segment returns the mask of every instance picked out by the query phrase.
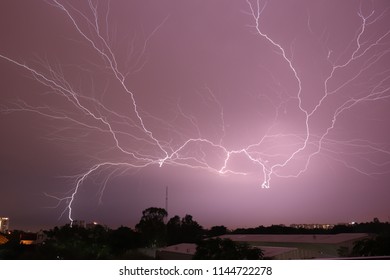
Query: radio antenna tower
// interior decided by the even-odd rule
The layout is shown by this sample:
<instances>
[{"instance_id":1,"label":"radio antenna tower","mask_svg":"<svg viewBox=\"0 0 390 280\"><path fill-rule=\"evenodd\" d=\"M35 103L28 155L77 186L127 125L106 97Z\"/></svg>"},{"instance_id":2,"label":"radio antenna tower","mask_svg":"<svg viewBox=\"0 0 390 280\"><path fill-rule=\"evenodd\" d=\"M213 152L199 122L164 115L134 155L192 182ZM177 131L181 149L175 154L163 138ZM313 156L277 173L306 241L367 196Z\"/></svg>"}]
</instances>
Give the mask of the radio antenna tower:
<instances>
[{"instance_id":1,"label":"radio antenna tower","mask_svg":"<svg viewBox=\"0 0 390 280\"><path fill-rule=\"evenodd\" d=\"M168 219L168 214L169 216L168 211L168 186L166 186L166 190L165 203L165 210L167 214L167 215L164 219L164 223L167 223Z\"/></svg>"},{"instance_id":2,"label":"radio antenna tower","mask_svg":"<svg viewBox=\"0 0 390 280\"><path fill-rule=\"evenodd\" d=\"M168 186L166 186L166 192L165 205L165 209L168 214Z\"/></svg>"}]
</instances>

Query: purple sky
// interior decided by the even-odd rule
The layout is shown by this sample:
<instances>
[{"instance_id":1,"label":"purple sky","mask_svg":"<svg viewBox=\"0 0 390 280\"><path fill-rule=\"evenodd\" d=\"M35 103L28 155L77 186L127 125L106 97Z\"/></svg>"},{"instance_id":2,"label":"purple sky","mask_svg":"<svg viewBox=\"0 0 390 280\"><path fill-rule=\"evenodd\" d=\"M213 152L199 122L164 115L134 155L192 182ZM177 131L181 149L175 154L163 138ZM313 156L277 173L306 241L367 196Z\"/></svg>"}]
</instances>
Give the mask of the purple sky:
<instances>
[{"instance_id":1,"label":"purple sky","mask_svg":"<svg viewBox=\"0 0 390 280\"><path fill-rule=\"evenodd\" d=\"M190 214L205 227L222 224L230 228L275 224L359 222L371 220L375 217L388 221L390 214L390 131L390 1L324 1L205 1L5 1L0 10L0 78L1 179L0 216L9 216L12 228L36 229L62 225L72 219L95 221L114 227L121 225L134 226L140 219L142 210L151 206L165 207L165 186L169 186L169 216Z\"/></svg>"}]
</instances>

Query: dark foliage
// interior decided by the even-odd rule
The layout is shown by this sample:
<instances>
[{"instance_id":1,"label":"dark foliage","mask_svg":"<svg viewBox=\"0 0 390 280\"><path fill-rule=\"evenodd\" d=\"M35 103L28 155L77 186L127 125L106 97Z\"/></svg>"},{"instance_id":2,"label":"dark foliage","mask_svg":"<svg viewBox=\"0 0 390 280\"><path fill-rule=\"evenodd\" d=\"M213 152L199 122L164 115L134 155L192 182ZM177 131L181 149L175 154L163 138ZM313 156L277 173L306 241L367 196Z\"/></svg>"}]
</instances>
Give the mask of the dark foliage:
<instances>
[{"instance_id":1,"label":"dark foliage","mask_svg":"<svg viewBox=\"0 0 390 280\"><path fill-rule=\"evenodd\" d=\"M145 246L144 242L140 234L127 227L120 226L117 230L110 231L108 237L108 242L107 242L111 249L112 255L120 256L126 253L127 251L136 249Z\"/></svg>"},{"instance_id":2,"label":"dark foliage","mask_svg":"<svg viewBox=\"0 0 390 280\"><path fill-rule=\"evenodd\" d=\"M222 225L220 226L214 226L210 228L212 229L208 230L207 235L211 237L214 237L223 235L228 233L228 231L226 227Z\"/></svg>"},{"instance_id":3,"label":"dark foliage","mask_svg":"<svg viewBox=\"0 0 390 280\"><path fill-rule=\"evenodd\" d=\"M135 230L122 226L114 230L98 225L90 228L63 226L45 232L48 238L45 242L35 245L20 245L20 237L24 232L15 230L11 234L6 236L9 241L0 246L0 259L143 259L151 258L143 254L139 249L149 247L157 247L181 243L197 243L199 247L194 258L199 259L261 259L263 255L262 251L256 248L251 248L246 244L234 242L230 240L215 238L201 240L205 237L221 236L229 232L225 226L214 226L209 230L205 230L195 221L191 215L186 215L183 219L176 215L165 224L166 213L164 209L151 207L143 211L142 217ZM339 225L330 230L317 229L311 230L294 228L276 225L265 227L261 226L254 228L234 230L231 234L289 234L354 233L370 233L373 237L356 242L352 250L346 247L340 247L338 251L339 256L345 257L358 256L381 256L390 255L390 224L381 222L375 218L372 222L349 225Z\"/></svg>"},{"instance_id":4,"label":"dark foliage","mask_svg":"<svg viewBox=\"0 0 390 280\"><path fill-rule=\"evenodd\" d=\"M71 227L67 225L60 228L56 227L51 230L46 232L48 239L41 244L25 245L20 245L20 232L16 232L10 237L8 242L0 247L0 259L78 259L87 259L91 260L98 259L121 259L125 258L129 259L133 256L137 259L147 258L134 250L143 246L139 234L128 228L121 227L116 230L110 230L98 225L92 228L88 229L80 227Z\"/></svg>"},{"instance_id":5,"label":"dark foliage","mask_svg":"<svg viewBox=\"0 0 390 280\"><path fill-rule=\"evenodd\" d=\"M201 239L204 231L202 227L195 221L191 215L187 215L183 218L181 220L179 216L175 216L168 221L167 225L167 229L168 245L176 244L181 243L195 243Z\"/></svg>"},{"instance_id":6,"label":"dark foliage","mask_svg":"<svg viewBox=\"0 0 390 280\"><path fill-rule=\"evenodd\" d=\"M352 257L369 256L390 256L390 232L386 232L388 233L383 233L378 235L375 237L370 239L370 238L365 239L355 242L351 255Z\"/></svg>"},{"instance_id":7,"label":"dark foliage","mask_svg":"<svg viewBox=\"0 0 390 280\"><path fill-rule=\"evenodd\" d=\"M386 232L390 232L390 224L381 222L375 217L372 222L362 223L358 223L351 225L337 225L330 229L324 229L318 228L314 229L296 228L284 226L274 225L267 227L261 226L254 228L239 228L231 232L233 234L326 234L349 233L371 233L378 234Z\"/></svg>"},{"instance_id":8,"label":"dark foliage","mask_svg":"<svg viewBox=\"0 0 390 280\"><path fill-rule=\"evenodd\" d=\"M147 209L142 212L142 217L140 221L136 226L136 230L140 233L145 243L149 247L161 247L166 245L166 226L164 220L168 215L165 209L161 208L152 207Z\"/></svg>"}]
</instances>

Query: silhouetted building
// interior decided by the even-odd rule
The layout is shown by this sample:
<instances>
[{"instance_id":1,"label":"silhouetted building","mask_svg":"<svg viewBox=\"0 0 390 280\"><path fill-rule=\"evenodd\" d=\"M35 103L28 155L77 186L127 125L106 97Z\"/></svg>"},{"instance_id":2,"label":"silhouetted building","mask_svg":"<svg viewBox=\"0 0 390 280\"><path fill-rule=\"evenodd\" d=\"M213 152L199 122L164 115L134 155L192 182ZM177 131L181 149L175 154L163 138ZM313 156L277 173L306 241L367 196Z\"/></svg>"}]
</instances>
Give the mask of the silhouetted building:
<instances>
[{"instance_id":1,"label":"silhouetted building","mask_svg":"<svg viewBox=\"0 0 390 280\"><path fill-rule=\"evenodd\" d=\"M23 245L32 245L36 243L37 238L37 234L35 233L21 233L20 235L20 239L19 243Z\"/></svg>"},{"instance_id":2,"label":"silhouetted building","mask_svg":"<svg viewBox=\"0 0 390 280\"><path fill-rule=\"evenodd\" d=\"M20 236L20 244L25 245L34 245L41 244L45 242L47 238L47 236L42 230L37 233L21 233Z\"/></svg>"}]
</instances>

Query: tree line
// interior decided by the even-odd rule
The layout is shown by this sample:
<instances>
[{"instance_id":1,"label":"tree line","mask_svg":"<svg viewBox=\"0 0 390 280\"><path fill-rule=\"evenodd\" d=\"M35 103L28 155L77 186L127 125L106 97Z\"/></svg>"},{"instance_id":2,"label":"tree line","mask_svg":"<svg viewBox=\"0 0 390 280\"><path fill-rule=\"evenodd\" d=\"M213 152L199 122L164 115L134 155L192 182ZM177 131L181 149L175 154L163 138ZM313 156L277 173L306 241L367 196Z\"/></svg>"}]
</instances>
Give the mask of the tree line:
<instances>
[{"instance_id":1,"label":"tree line","mask_svg":"<svg viewBox=\"0 0 390 280\"><path fill-rule=\"evenodd\" d=\"M90 228L66 225L61 227L56 227L45 232L48 238L41 244L27 246L20 244L20 231L13 231L11 235L7 236L8 242L0 246L0 259L145 259L153 258L145 253L145 249L154 249L181 243L197 243L197 250L193 259L263 259L263 251L243 243L239 243L217 237L227 233L234 234L307 234L363 232L372 234L372 237L356 242L352 250L341 247L338 254L343 257L358 256L369 256L390 255L390 224L381 222L375 218L372 222L359 224L351 226L336 226L331 230L317 229L299 229L282 226L259 227L229 231L224 225L214 226L209 229L205 229L188 214L183 217L175 216L167 220L168 213L162 208L151 207L143 211L141 219L136 225L134 229L125 226L121 226L114 230L100 225L96 225Z\"/></svg>"},{"instance_id":2,"label":"tree line","mask_svg":"<svg viewBox=\"0 0 390 280\"><path fill-rule=\"evenodd\" d=\"M182 219L177 215L166 221L168 215L165 209L153 207L143 210L141 219L136 225L134 230L125 226L121 226L115 230L99 225L95 225L89 228L67 225L60 227L56 227L45 232L48 238L42 244L24 245L20 243L20 237L23 232L16 230L7 236L8 242L0 246L0 259L151 259L152 257L145 253L145 249L159 248L170 245L181 243L200 243L202 239L223 234L227 232L226 226L216 226L206 231L191 215L185 215ZM202 243L205 247L207 243ZM202 258L202 256L198 254L198 257Z\"/></svg>"}]
</instances>

